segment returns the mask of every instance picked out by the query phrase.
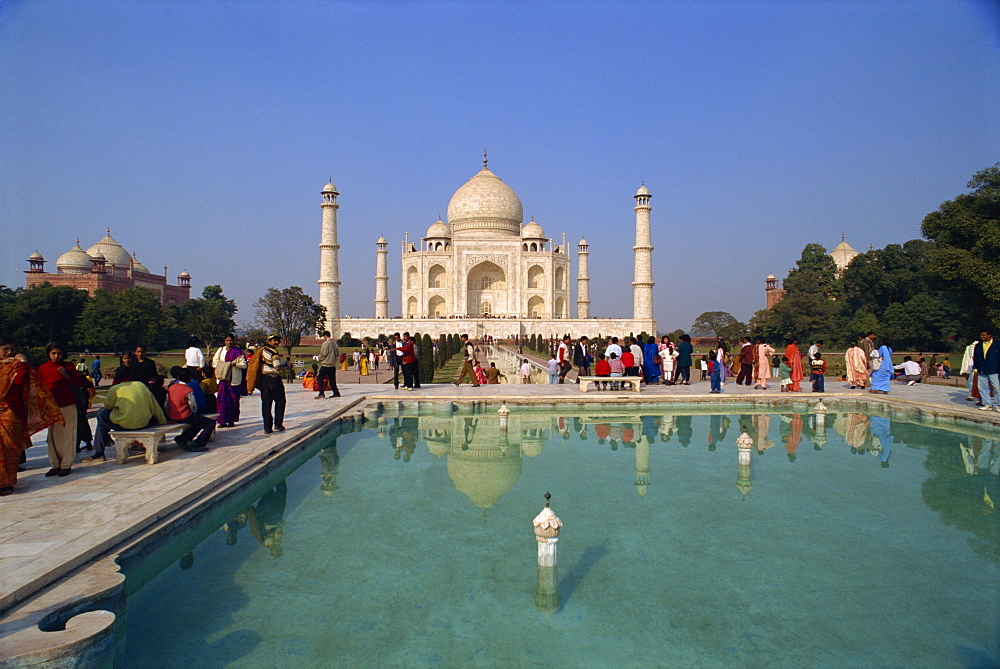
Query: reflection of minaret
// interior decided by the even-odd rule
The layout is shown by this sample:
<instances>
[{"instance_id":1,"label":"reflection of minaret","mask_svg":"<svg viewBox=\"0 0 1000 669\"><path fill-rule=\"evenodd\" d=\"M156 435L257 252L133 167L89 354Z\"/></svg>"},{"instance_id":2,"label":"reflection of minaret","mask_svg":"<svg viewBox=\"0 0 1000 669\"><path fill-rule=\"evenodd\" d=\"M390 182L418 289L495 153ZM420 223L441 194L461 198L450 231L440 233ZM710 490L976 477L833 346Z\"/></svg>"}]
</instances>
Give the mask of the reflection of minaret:
<instances>
[{"instance_id":1,"label":"reflection of minaret","mask_svg":"<svg viewBox=\"0 0 1000 669\"><path fill-rule=\"evenodd\" d=\"M737 487L745 499L746 496L752 487L751 468L751 454L753 443L752 438L744 431L737 440L738 454L738 466Z\"/></svg>"},{"instance_id":2,"label":"reflection of minaret","mask_svg":"<svg viewBox=\"0 0 1000 669\"><path fill-rule=\"evenodd\" d=\"M636 446L636 460L635 471L636 477L635 484L641 497L646 494L649 484L650 467L649 464L650 446L648 441L644 439L638 439Z\"/></svg>"},{"instance_id":3,"label":"reflection of minaret","mask_svg":"<svg viewBox=\"0 0 1000 669\"><path fill-rule=\"evenodd\" d=\"M635 207L636 217L636 233L634 251L634 279L632 283L634 291L634 301L633 318L638 321L653 320L653 309L652 290L654 283L652 279L652 260L651 255L653 248L651 241L650 220L651 205L649 203L651 197L647 188L642 184L634 197L637 203Z\"/></svg>"},{"instance_id":4,"label":"reflection of minaret","mask_svg":"<svg viewBox=\"0 0 1000 669\"><path fill-rule=\"evenodd\" d=\"M320 247L321 251L319 288L320 292L320 304L326 308L326 325L335 340L340 334L340 321L339 288L341 284L339 277L338 252L340 248L337 239L337 210L339 206L336 200L339 194L331 181L322 189L322 231Z\"/></svg>"},{"instance_id":5,"label":"reflection of minaret","mask_svg":"<svg viewBox=\"0 0 1000 669\"><path fill-rule=\"evenodd\" d=\"M337 477L339 470L340 457L337 448L336 438L331 445L322 449L319 455L320 462L322 467L320 488L327 497L333 497L339 487L337 483Z\"/></svg>"},{"instance_id":6,"label":"reflection of minaret","mask_svg":"<svg viewBox=\"0 0 1000 669\"><path fill-rule=\"evenodd\" d=\"M589 306L590 302L589 295L589 247L586 239L581 239L578 245L578 280L577 319L586 319L590 317Z\"/></svg>"},{"instance_id":7,"label":"reflection of minaret","mask_svg":"<svg viewBox=\"0 0 1000 669\"><path fill-rule=\"evenodd\" d=\"M384 319L388 318L388 300L387 242L384 237L380 237L377 241L376 288L375 299L375 318L380 319Z\"/></svg>"}]
</instances>

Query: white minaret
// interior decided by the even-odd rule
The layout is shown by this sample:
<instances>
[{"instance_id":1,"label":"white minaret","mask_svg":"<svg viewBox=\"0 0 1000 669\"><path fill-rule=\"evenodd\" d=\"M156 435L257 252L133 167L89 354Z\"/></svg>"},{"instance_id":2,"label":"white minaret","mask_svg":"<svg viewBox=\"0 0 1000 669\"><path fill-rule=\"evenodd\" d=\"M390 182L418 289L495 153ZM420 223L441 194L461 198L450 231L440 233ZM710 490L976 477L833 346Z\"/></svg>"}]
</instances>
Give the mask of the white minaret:
<instances>
[{"instance_id":1,"label":"white minaret","mask_svg":"<svg viewBox=\"0 0 1000 669\"><path fill-rule=\"evenodd\" d=\"M375 317L378 319L388 319L388 283L387 262L388 246L387 241L384 237L380 237L377 241L376 285L375 300Z\"/></svg>"},{"instance_id":2,"label":"white minaret","mask_svg":"<svg viewBox=\"0 0 1000 669\"><path fill-rule=\"evenodd\" d=\"M320 279L318 280L320 292L320 304L326 308L326 326L334 339L340 336L340 319L339 288L341 284L339 277L338 252L340 248L337 239L337 211L339 207L336 200L339 194L331 179L330 183L326 184L322 190L322 230L320 248L321 252L320 263Z\"/></svg>"},{"instance_id":3,"label":"white minaret","mask_svg":"<svg viewBox=\"0 0 1000 669\"><path fill-rule=\"evenodd\" d=\"M589 303L590 305L589 292L589 247L585 238L578 243L578 280L577 319L584 319L590 318Z\"/></svg>"},{"instance_id":4,"label":"white minaret","mask_svg":"<svg viewBox=\"0 0 1000 669\"><path fill-rule=\"evenodd\" d=\"M652 290L654 283L652 279L652 259L651 255L653 248L651 241L650 224L651 205L649 203L651 197L647 188L642 184L634 197L637 203L635 207L636 217L636 237L633 249L635 254L634 277L632 284L634 288L634 302L633 319L637 321L653 321L653 309Z\"/></svg>"}]
</instances>

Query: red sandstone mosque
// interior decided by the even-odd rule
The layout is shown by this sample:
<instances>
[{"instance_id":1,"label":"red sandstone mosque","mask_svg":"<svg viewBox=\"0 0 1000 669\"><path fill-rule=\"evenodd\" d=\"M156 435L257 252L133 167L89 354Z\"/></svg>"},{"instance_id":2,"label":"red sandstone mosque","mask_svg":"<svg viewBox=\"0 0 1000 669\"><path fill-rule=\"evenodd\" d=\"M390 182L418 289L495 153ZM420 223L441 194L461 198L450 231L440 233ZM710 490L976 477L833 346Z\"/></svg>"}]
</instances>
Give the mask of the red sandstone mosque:
<instances>
[{"instance_id":1,"label":"red sandstone mosque","mask_svg":"<svg viewBox=\"0 0 1000 669\"><path fill-rule=\"evenodd\" d=\"M108 228L106 236L86 250L81 247L78 239L74 247L60 256L56 261L56 272L45 272L45 258L37 251L28 258L29 268L26 272L26 284L29 289L46 282L55 286L67 286L87 291L92 297L97 290L102 289L112 292L139 287L145 288L157 294L162 304L178 304L190 299L191 277L186 270L177 276L177 285L167 285L167 267L162 275L154 274L112 238Z\"/></svg>"}]
</instances>

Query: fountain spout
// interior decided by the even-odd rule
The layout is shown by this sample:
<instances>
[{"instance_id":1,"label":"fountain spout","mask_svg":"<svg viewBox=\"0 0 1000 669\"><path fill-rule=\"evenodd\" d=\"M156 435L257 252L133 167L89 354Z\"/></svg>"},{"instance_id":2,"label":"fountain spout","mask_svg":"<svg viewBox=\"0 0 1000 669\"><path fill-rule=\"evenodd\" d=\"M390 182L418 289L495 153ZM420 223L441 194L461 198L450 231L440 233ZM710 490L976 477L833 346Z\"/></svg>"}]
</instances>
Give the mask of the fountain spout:
<instances>
[{"instance_id":1,"label":"fountain spout","mask_svg":"<svg viewBox=\"0 0 1000 669\"><path fill-rule=\"evenodd\" d=\"M560 605L559 601L557 577L557 554L556 547L562 522L550 508L551 494L546 492L546 506L533 521L534 530L538 547L538 569L535 602L537 610L545 615L550 615L558 610Z\"/></svg>"}]
</instances>

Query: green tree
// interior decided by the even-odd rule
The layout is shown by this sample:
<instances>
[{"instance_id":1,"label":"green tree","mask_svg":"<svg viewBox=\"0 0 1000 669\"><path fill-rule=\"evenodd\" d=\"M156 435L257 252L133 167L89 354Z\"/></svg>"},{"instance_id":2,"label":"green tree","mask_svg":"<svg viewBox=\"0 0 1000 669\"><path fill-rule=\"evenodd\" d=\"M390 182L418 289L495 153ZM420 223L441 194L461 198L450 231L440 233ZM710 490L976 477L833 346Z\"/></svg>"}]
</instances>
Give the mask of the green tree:
<instances>
[{"instance_id":1,"label":"green tree","mask_svg":"<svg viewBox=\"0 0 1000 669\"><path fill-rule=\"evenodd\" d=\"M702 337L715 336L719 335L719 330L738 322L737 319L727 312L721 311L711 311L703 313L696 318L690 329L692 335Z\"/></svg>"},{"instance_id":2,"label":"green tree","mask_svg":"<svg viewBox=\"0 0 1000 669\"><path fill-rule=\"evenodd\" d=\"M960 332L963 340L970 339L989 321L995 326L1000 325L1000 163L976 173L966 186L972 191L940 204L939 209L926 215L920 228L923 236L936 244L929 254L931 274L941 282L939 286L957 306L963 322Z\"/></svg>"},{"instance_id":3,"label":"green tree","mask_svg":"<svg viewBox=\"0 0 1000 669\"><path fill-rule=\"evenodd\" d=\"M278 334L281 338L283 347L289 356L294 347L299 345L302 335L307 332L321 331L325 318L325 309L319 305L298 286L280 290L270 287L264 295L255 302L255 310L258 324L268 331Z\"/></svg>"},{"instance_id":4,"label":"green tree","mask_svg":"<svg viewBox=\"0 0 1000 669\"><path fill-rule=\"evenodd\" d=\"M237 327L233 317L237 310L235 303L222 295L220 286L215 285L204 288L202 298L189 300L178 306L174 314L179 326L189 335L192 335L202 341L204 345L210 348L220 345L227 333L233 332Z\"/></svg>"},{"instance_id":5,"label":"green tree","mask_svg":"<svg viewBox=\"0 0 1000 669\"><path fill-rule=\"evenodd\" d=\"M3 306L4 333L14 338L22 348L45 346L49 342L58 340L73 344L76 324L89 299L86 291L66 286L53 286L47 282L32 288L7 289L0 297L0 302Z\"/></svg>"},{"instance_id":6,"label":"green tree","mask_svg":"<svg viewBox=\"0 0 1000 669\"><path fill-rule=\"evenodd\" d=\"M77 324L74 336L78 346L86 346L100 350L129 350L140 343L154 350L162 349L172 338L175 326L174 321L160 302L159 295L145 288L134 288L113 292L98 290L85 306Z\"/></svg>"},{"instance_id":7,"label":"green tree","mask_svg":"<svg viewBox=\"0 0 1000 669\"><path fill-rule=\"evenodd\" d=\"M796 261L796 268L792 270L783 282L783 288L789 292L808 292L821 294L829 299L837 299L840 291L840 282L836 275L836 264L822 245L811 243L805 246L801 254L800 259Z\"/></svg>"},{"instance_id":8,"label":"green tree","mask_svg":"<svg viewBox=\"0 0 1000 669\"><path fill-rule=\"evenodd\" d=\"M435 364L434 355L433 342L429 334L423 334L420 340L419 344L421 352L420 367L420 373L421 383L432 383L434 379Z\"/></svg>"}]
</instances>

